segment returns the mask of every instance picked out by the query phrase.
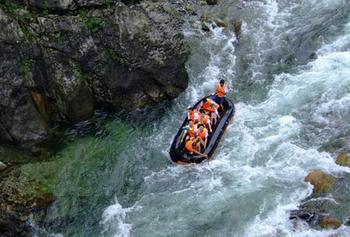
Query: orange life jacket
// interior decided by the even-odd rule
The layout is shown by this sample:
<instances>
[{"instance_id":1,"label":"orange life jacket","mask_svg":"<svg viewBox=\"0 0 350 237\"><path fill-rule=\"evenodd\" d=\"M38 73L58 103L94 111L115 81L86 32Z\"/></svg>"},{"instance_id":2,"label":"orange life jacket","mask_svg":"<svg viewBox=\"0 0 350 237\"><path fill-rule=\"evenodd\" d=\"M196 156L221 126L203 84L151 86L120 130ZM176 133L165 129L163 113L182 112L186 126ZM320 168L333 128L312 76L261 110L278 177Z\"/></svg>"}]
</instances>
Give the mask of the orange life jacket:
<instances>
[{"instance_id":1,"label":"orange life jacket","mask_svg":"<svg viewBox=\"0 0 350 237\"><path fill-rule=\"evenodd\" d=\"M208 99L208 101L204 103L203 102L202 108L205 110L209 111L210 113L214 113L215 111L215 109L212 104L214 102Z\"/></svg>"},{"instance_id":2,"label":"orange life jacket","mask_svg":"<svg viewBox=\"0 0 350 237\"><path fill-rule=\"evenodd\" d=\"M188 140L185 145L185 147L188 152L193 152L197 150L193 147L193 141L189 140Z\"/></svg>"},{"instance_id":3,"label":"orange life jacket","mask_svg":"<svg viewBox=\"0 0 350 237\"><path fill-rule=\"evenodd\" d=\"M208 132L206 128L203 128L202 133L200 130L198 133L199 137L203 140L205 140L207 138Z\"/></svg>"},{"instance_id":4,"label":"orange life jacket","mask_svg":"<svg viewBox=\"0 0 350 237\"><path fill-rule=\"evenodd\" d=\"M195 137L197 134L197 130L195 125L194 125L191 127L190 128L188 131L188 135L191 137Z\"/></svg>"},{"instance_id":5,"label":"orange life jacket","mask_svg":"<svg viewBox=\"0 0 350 237\"><path fill-rule=\"evenodd\" d=\"M226 94L226 87L225 85L221 86L220 83L218 86L217 84L216 91L216 95L220 97L222 97L226 96L227 92Z\"/></svg>"}]
</instances>

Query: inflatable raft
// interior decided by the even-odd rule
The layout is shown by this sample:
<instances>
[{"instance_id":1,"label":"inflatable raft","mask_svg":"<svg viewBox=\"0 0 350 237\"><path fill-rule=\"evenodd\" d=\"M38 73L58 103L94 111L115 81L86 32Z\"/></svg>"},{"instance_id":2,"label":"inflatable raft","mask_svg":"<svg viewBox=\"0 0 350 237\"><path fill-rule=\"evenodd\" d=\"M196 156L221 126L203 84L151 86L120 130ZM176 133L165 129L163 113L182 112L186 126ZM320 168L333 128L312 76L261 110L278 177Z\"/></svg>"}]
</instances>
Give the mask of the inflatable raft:
<instances>
[{"instance_id":1,"label":"inflatable raft","mask_svg":"<svg viewBox=\"0 0 350 237\"><path fill-rule=\"evenodd\" d=\"M230 122L234 115L235 111L235 106L230 100L226 98L224 105L224 110L219 112L220 117L217 122L216 125L212 126L212 133L210 133L208 137L207 146L203 153L208 155L208 158L198 155L194 154L190 154L185 151L185 141L181 142L179 138L182 132L183 127L188 124L187 116L182 124L173 141L169 152L172 161L176 163L200 163L206 159L210 159L214 152L220 140L223 135L226 128ZM207 96L198 101L193 107L198 108L199 104L206 98L210 98L213 96Z\"/></svg>"}]
</instances>

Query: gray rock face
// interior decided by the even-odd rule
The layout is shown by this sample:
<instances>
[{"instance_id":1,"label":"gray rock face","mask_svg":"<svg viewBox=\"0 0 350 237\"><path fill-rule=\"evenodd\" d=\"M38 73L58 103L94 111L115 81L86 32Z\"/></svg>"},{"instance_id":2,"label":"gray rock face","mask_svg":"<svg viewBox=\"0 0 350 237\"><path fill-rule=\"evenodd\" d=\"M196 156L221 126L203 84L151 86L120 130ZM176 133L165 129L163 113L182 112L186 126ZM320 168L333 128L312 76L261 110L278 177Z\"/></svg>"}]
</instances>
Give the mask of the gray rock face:
<instances>
[{"instance_id":1,"label":"gray rock face","mask_svg":"<svg viewBox=\"0 0 350 237\"><path fill-rule=\"evenodd\" d=\"M0 139L0 143L5 143L28 147L47 141L50 137L52 124L58 122L72 123L89 118L97 108L106 107L117 109L131 109L140 108L157 103L163 100L174 98L187 87L188 78L184 66L188 53L182 32L183 18L175 8L166 2L143 2L138 5L127 6L118 1L86 0L53 0L43 1L19 1L22 5L8 2L0 3ZM32 9L37 7L38 11Z\"/></svg>"}]
</instances>

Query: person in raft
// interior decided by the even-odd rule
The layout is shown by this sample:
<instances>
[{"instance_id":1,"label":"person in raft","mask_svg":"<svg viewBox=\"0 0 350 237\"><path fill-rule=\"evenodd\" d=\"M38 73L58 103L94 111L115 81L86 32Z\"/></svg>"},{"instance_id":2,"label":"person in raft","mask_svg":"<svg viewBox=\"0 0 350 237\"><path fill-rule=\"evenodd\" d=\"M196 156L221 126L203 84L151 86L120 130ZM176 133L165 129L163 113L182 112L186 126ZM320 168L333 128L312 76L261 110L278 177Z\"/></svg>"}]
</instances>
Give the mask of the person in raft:
<instances>
[{"instance_id":1,"label":"person in raft","mask_svg":"<svg viewBox=\"0 0 350 237\"><path fill-rule=\"evenodd\" d=\"M199 142L198 144L199 137L192 137L186 142L185 146L186 150L189 154L196 154L202 156L207 157L209 156L198 151L200 149L198 148Z\"/></svg>"},{"instance_id":2,"label":"person in raft","mask_svg":"<svg viewBox=\"0 0 350 237\"><path fill-rule=\"evenodd\" d=\"M212 132L211 123L211 117L209 116L209 112L207 111L203 111L202 114L201 119L201 123L208 129L210 133Z\"/></svg>"},{"instance_id":3,"label":"person in raft","mask_svg":"<svg viewBox=\"0 0 350 237\"><path fill-rule=\"evenodd\" d=\"M203 146L204 150L206 148L207 144L208 131L207 128L205 128L203 124L199 124L198 127L199 127L198 130L199 143Z\"/></svg>"},{"instance_id":4,"label":"person in raft","mask_svg":"<svg viewBox=\"0 0 350 237\"><path fill-rule=\"evenodd\" d=\"M195 124L196 123L199 122L201 119L201 115L200 113L196 108L188 107L188 120L193 120Z\"/></svg>"},{"instance_id":5,"label":"person in raft","mask_svg":"<svg viewBox=\"0 0 350 237\"><path fill-rule=\"evenodd\" d=\"M220 117L217 110L219 107L219 105L217 103L210 99L206 98L205 97L202 103L202 107L201 107L204 111L208 111L210 113L211 117L211 121L212 125L215 125L218 117Z\"/></svg>"},{"instance_id":6,"label":"person in raft","mask_svg":"<svg viewBox=\"0 0 350 237\"><path fill-rule=\"evenodd\" d=\"M189 128L187 132L187 136L188 135L186 138L186 140L190 139L192 137L197 137L198 133L197 124L195 124L193 120L189 120L188 123L189 121L188 127L189 125Z\"/></svg>"},{"instance_id":7,"label":"person in raft","mask_svg":"<svg viewBox=\"0 0 350 237\"><path fill-rule=\"evenodd\" d=\"M213 101L220 105L220 107L223 111L224 110L224 106L223 106L225 101L225 97L228 91L228 89L224 80L220 80L220 82L216 87L215 96L214 94Z\"/></svg>"}]
</instances>

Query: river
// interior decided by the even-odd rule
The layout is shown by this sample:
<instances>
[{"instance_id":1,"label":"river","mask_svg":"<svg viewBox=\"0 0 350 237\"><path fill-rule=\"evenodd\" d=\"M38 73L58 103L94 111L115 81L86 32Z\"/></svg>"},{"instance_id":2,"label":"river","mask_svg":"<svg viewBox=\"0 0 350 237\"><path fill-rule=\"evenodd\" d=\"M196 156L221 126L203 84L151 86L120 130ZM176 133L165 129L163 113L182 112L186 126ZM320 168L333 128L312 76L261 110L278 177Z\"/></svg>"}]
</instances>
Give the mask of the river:
<instances>
[{"instance_id":1,"label":"river","mask_svg":"<svg viewBox=\"0 0 350 237\"><path fill-rule=\"evenodd\" d=\"M348 170L336 165L330 153L318 151L322 145L345 134L349 134L350 97L350 4L345 0L281 0L239 1L227 0L214 7L202 7L207 14L228 21L239 18L242 22L242 31L238 40L230 29L212 27L209 32L204 32L194 22L189 22L185 35L193 50L186 65L190 80L188 89L172 102L143 113L138 113L130 118L111 117L105 123L106 136L87 136L70 140L57 156L64 164L55 187L58 199L48 211L45 231L41 230L38 235L64 236L145 237L168 236L308 236L350 236L350 228L343 226L336 230L314 230L303 226L295 227L289 219L289 211L295 209L301 201L312 192L312 186L302 180L312 169L320 169L335 174ZM185 115L186 107L211 92L219 79L225 79L231 88L228 97L236 103L235 121L229 126L212 161L198 165L176 166L169 161L168 152L172 139ZM343 212L350 214L350 209Z\"/></svg>"}]
</instances>

